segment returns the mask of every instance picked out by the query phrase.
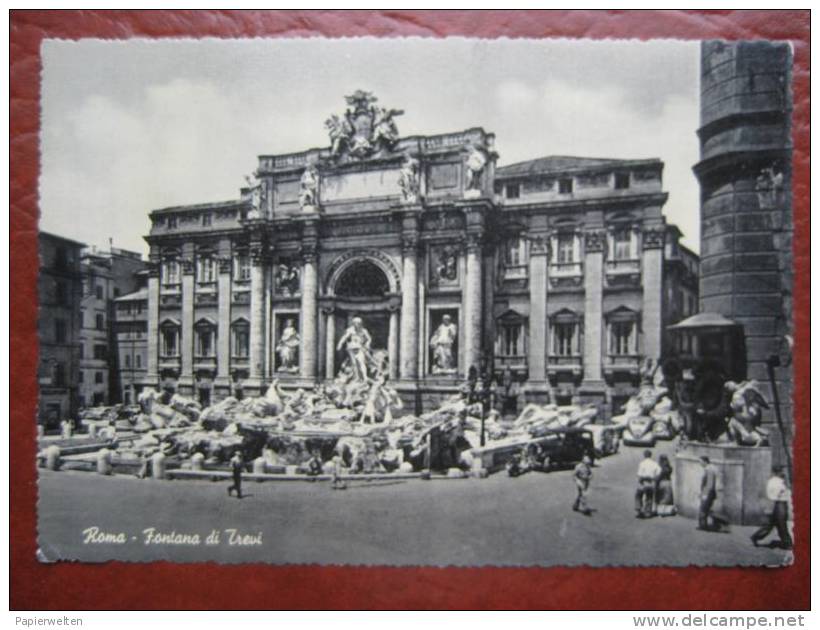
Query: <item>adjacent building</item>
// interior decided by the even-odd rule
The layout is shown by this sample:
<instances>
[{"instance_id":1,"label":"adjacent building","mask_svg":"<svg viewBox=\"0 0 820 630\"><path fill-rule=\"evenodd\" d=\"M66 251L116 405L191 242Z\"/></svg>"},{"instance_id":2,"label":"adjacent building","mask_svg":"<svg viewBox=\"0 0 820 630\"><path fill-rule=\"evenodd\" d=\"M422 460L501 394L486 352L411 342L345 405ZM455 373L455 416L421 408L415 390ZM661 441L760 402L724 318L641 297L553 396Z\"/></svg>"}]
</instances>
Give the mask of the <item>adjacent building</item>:
<instances>
[{"instance_id":1,"label":"adjacent building","mask_svg":"<svg viewBox=\"0 0 820 630\"><path fill-rule=\"evenodd\" d=\"M368 329L374 354L388 361L390 378L410 410L427 408L455 392L472 366L510 384L516 408L528 402L597 402L606 413L635 391L643 358L660 359L666 345L665 326L695 311L698 258L679 242L680 232L663 216L662 163L658 160L623 160L553 156L496 168L495 136L478 127L444 135L399 137L394 118L402 112L381 108L370 93L359 92L347 97L348 110L327 120L332 146L293 154L259 156L257 171L237 199L151 211L149 279L147 286L147 385L172 388L206 403L230 394L259 393L275 378L285 387L307 387L336 375L346 360L344 337L355 317Z\"/></svg>"},{"instance_id":2,"label":"adjacent building","mask_svg":"<svg viewBox=\"0 0 820 630\"><path fill-rule=\"evenodd\" d=\"M49 429L56 428L61 420L75 416L79 404L78 389L80 350L80 302L82 293L81 254L84 244L45 232L39 232L40 273L38 280L39 313L38 320L39 355L38 370L39 397L38 423Z\"/></svg>"},{"instance_id":3,"label":"adjacent building","mask_svg":"<svg viewBox=\"0 0 820 630\"><path fill-rule=\"evenodd\" d=\"M789 365L790 343L793 333L792 306L793 257L792 253L791 128L791 50L789 44L760 41L738 42L708 41L701 45L701 119L698 134L701 146L700 161L693 167L701 186L701 249L700 304L703 311L719 313L744 325L748 376L762 383L770 404L774 402L767 372L767 360L777 356L782 366L774 372L786 428L792 425L792 379ZM777 457L782 442L771 408L764 417Z\"/></svg>"},{"instance_id":4,"label":"adjacent building","mask_svg":"<svg viewBox=\"0 0 820 630\"><path fill-rule=\"evenodd\" d=\"M148 291L144 285L140 290L119 297L114 300L115 308L115 335L116 341L120 392L119 400L125 404L134 404L145 383L147 372L147 355Z\"/></svg>"},{"instance_id":5,"label":"adjacent building","mask_svg":"<svg viewBox=\"0 0 820 630\"><path fill-rule=\"evenodd\" d=\"M134 292L139 286L138 272L145 270L145 263L139 253L115 248L103 250L92 247L83 250L81 264L82 284L80 347L79 382L78 403L80 407L88 407L113 404L122 401L122 389L118 367L120 363L114 319L116 299L122 295Z\"/></svg>"}]
</instances>

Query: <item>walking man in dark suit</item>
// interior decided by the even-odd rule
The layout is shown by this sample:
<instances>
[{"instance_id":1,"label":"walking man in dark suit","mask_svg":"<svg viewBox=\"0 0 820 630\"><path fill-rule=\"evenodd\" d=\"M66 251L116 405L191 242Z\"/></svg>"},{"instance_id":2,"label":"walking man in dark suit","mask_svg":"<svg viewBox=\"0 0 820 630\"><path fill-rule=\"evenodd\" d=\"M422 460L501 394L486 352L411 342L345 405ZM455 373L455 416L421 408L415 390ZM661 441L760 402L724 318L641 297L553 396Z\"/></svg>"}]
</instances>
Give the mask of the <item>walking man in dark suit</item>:
<instances>
[{"instance_id":1,"label":"walking man in dark suit","mask_svg":"<svg viewBox=\"0 0 820 630\"><path fill-rule=\"evenodd\" d=\"M236 491L237 497L242 500L242 492L241 488L242 480L242 471L244 464L242 456L238 449L234 454L230 461L233 483L228 489L229 496L232 496L232 491Z\"/></svg>"}]
</instances>

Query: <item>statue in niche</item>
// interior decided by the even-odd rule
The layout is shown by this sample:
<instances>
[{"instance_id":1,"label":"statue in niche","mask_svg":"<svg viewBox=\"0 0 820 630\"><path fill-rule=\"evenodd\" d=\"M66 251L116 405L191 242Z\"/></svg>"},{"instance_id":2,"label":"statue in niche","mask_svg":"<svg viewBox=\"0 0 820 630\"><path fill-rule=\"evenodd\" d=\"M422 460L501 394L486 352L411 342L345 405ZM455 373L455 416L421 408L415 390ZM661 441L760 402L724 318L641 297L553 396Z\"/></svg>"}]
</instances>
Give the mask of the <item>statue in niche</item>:
<instances>
[{"instance_id":1,"label":"statue in niche","mask_svg":"<svg viewBox=\"0 0 820 630\"><path fill-rule=\"evenodd\" d=\"M416 203L419 197L420 191L419 161L411 156L407 154L402 166L398 182L402 196L402 201L409 204Z\"/></svg>"},{"instance_id":2,"label":"statue in niche","mask_svg":"<svg viewBox=\"0 0 820 630\"><path fill-rule=\"evenodd\" d=\"M436 330L430 341L430 346L433 351L433 373L451 373L455 371L456 365L453 349L457 338L457 328L456 324L452 322L450 315L446 314L442 316L442 322Z\"/></svg>"},{"instance_id":3,"label":"statue in niche","mask_svg":"<svg viewBox=\"0 0 820 630\"><path fill-rule=\"evenodd\" d=\"M364 326L361 318L355 316L338 343L337 350L346 349L352 380L360 382L366 382L368 378L368 366L371 362L370 349L372 339L370 334Z\"/></svg>"},{"instance_id":4,"label":"statue in niche","mask_svg":"<svg viewBox=\"0 0 820 630\"><path fill-rule=\"evenodd\" d=\"M466 163L466 183L465 190L481 190L481 177L488 160L486 153L480 146L471 146Z\"/></svg>"},{"instance_id":5,"label":"statue in niche","mask_svg":"<svg viewBox=\"0 0 820 630\"><path fill-rule=\"evenodd\" d=\"M299 292L300 277L299 266L286 262L281 262L278 266L276 277L276 286L278 294L289 295L294 295Z\"/></svg>"},{"instance_id":6,"label":"statue in niche","mask_svg":"<svg viewBox=\"0 0 820 630\"><path fill-rule=\"evenodd\" d=\"M263 181L256 172L251 176L244 176L248 186L248 193L251 203L251 209L248 213L248 218L254 219L258 218L262 218L264 211L264 207L266 200L266 190Z\"/></svg>"},{"instance_id":7,"label":"statue in niche","mask_svg":"<svg viewBox=\"0 0 820 630\"><path fill-rule=\"evenodd\" d=\"M300 188L299 199L300 207L304 210L311 209L317 205L319 178L318 170L312 165L308 165L301 177L300 182Z\"/></svg>"},{"instance_id":8,"label":"statue in niche","mask_svg":"<svg viewBox=\"0 0 820 630\"><path fill-rule=\"evenodd\" d=\"M435 286L454 283L457 279L458 273L458 250L454 247L447 246L442 248L436 252L432 272L431 284Z\"/></svg>"},{"instance_id":9,"label":"statue in niche","mask_svg":"<svg viewBox=\"0 0 820 630\"><path fill-rule=\"evenodd\" d=\"M298 332L294 326L294 319L287 319L279 340L276 346L276 351L279 358L279 369L285 371L292 371L298 369L298 351L301 340Z\"/></svg>"}]
</instances>

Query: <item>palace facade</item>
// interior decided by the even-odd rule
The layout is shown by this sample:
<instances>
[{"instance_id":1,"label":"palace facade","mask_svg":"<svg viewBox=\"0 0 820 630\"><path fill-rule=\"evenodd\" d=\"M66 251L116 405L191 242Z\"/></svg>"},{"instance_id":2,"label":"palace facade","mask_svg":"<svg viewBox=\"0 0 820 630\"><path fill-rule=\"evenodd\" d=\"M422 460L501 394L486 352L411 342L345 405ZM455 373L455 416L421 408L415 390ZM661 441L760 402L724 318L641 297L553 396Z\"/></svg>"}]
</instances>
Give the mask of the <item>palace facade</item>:
<instances>
[{"instance_id":1,"label":"palace facade","mask_svg":"<svg viewBox=\"0 0 820 630\"><path fill-rule=\"evenodd\" d=\"M390 378L411 412L428 408L458 389L470 367L494 373L517 408L528 402L598 402L606 413L636 390L642 359L662 357L666 342L664 327L696 311L698 258L679 242L680 232L664 219L661 161L548 157L497 168L493 134L478 128L444 135L399 137L394 119L403 112L381 108L370 93L356 91L343 115L328 118L331 146L292 154L259 156L257 170L237 199L151 211L150 260L147 294L147 369L144 385L169 387L207 403L231 394L259 394L276 378L286 387L307 387L336 375L345 361L344 334L357 316L370 336L372 350L387 359Z\"/></svg>"}]
</instances>

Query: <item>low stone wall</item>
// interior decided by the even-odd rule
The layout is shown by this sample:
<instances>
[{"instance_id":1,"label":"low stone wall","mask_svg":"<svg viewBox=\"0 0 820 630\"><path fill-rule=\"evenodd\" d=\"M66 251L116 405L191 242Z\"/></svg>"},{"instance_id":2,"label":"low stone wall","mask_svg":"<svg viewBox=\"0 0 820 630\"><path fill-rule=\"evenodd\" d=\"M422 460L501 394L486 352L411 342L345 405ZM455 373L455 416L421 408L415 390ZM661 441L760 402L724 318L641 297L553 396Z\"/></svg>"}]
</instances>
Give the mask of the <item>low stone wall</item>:
<instances>
[{"instance_id":1,"label":"low stone wall","mask_svg":"<svg viewBox=\"0 0 820 630\"><path fill-rule=\"evenodd\" d=\"M745 525L759 525L765 523L771 506L765 495L766 484L771 474L772 456L770 447L746 447L729 444L711 444L689 443L675 455L675 500L678 512L684 516L695 519L698 515L701 478L703 473L700 457L707 456L718 471L717 486L717 499L713 508L714 513L732 524Z\"/></svg>"}]
</instances>

